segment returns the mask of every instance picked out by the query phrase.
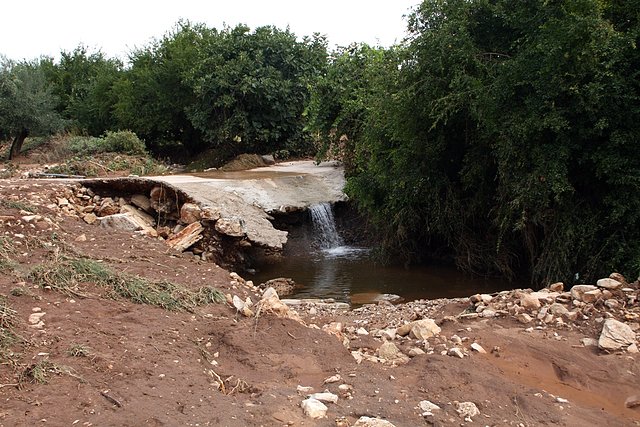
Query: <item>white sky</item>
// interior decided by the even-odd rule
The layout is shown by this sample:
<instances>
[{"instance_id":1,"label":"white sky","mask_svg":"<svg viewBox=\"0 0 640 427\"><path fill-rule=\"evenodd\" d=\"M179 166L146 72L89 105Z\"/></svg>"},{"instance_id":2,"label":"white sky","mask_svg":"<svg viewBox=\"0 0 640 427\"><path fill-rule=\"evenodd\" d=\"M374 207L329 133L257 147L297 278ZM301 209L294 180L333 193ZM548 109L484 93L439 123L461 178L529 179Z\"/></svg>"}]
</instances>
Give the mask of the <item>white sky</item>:
<instances>
[{"instance_id":1,"label":"white sky","mask_svg":"<svg viewBox=\"0 0 640 427\"><path fill-rule=\"evenodd\" d=\"M93 50L101 49L108 57L119 57L126 60L127 54L137 47L145 47L153 38L159 38L172 29L177 20L183 19L221 29L225 23L230 26L242 23L253 29L258 26L271 25L283 29L288 26L299 37L317 32L328 36L330 47L358 42L387 46L402 40L405 35L406 20L403 16L421 0L279 0L271 1L249 0L169 0L104 0L100 1L82 0L4 0L0 9L0 53L14 60L33 59L43 55L59 58L60 50L71 51L81 43Z\"/></svg>"}]
</instances>

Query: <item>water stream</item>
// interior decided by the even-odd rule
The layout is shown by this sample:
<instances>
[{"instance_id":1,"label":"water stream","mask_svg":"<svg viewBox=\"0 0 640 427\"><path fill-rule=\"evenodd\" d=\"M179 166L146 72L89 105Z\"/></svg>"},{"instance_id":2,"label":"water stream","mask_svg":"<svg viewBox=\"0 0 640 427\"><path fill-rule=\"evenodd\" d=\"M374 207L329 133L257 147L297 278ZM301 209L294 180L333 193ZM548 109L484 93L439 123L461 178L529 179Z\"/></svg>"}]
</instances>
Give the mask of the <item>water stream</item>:
<instances>
[{"instance_id":1,"label":"water stream","mask_svg":"<svg viewBox=\"0 0 640 427\"><path fill-rule=\"evenodd\" d=\"M407 300L468 296L480 292L489 293L512 288L513 284L505 281L483 279L463 274L453 268L432 266L407 268L391 265L381 265L375 262L369 249L345 245L336 226L331 205L327 203L310 206L310 225L297 232L292 232L284 253L283 261L276 264L263 266L253 279L259 283L277 277L290 277L304 287L292 297L301 298L333 298L339 301L350 301L356 304L370 302L376 295L388 293L398 295Z\"/></svg>"}]
</instances>

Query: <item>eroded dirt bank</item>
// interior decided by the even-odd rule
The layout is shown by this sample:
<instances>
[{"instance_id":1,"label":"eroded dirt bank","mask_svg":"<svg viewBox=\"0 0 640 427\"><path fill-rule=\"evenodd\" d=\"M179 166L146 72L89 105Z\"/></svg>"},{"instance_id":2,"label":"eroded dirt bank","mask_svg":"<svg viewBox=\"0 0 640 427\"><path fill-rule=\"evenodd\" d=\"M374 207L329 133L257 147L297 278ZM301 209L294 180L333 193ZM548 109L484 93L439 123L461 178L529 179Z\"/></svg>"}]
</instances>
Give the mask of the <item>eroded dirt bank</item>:
<instances>
[{"instance_id":1,"label":"eroded dirt bank","mask_svg":"<svg viewBox=\"0 0 640 427\"><path fill-rule=\"evenodd\" d=\"M302 303L289 307L274 299L261 303L262 291L244 279L204 260L178 252L159 240L139 233L90 225L58 203L68 190L65 184L20 180L0 182L0 293L2 297L2 359L0 367L0 425L150 425L273 426L278 425L341 426L356 425L361 417L381 418L397 426L446 425L539 426L640 425L640 370L633 346L638 344L638 283L611 283L611 289L595 285L575 294L556 287L541 293L525 291L450 300L420 301L397 305L382 303L348 311L333 305ZM605 322L617 319L633 331L633 344L620 337L620 349L606 351L597 347ZM326 403L326 415L314 420L300 408L308 394L326 391L338 397L336 403Z\"/></svg>"}]
</instances>

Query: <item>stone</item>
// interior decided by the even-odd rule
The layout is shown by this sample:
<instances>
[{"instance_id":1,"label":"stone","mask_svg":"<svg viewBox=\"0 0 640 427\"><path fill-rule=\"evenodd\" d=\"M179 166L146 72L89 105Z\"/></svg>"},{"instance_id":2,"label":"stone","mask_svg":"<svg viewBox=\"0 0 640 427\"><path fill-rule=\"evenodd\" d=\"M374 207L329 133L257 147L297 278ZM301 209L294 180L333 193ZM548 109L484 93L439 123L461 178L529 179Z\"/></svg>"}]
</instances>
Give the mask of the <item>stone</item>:
<instances>
[{"instance_id":1,"label":"stone","mask_svg":"<svg viewBox=\"0 0 640 427\"><path fill-rule=\"evenodd\" d=\"M582 301L586 303L593 303L597 301L602 295L602 291L598 289L590 291L588 291L583 293L582 296Z\"/></svg>"},{"instance_id":2,"label":"stone","mask_svg":"<svg viewBox=\"0 0 640 427\"><path fill-rule=\"evenodd\" d=\"M549 290L551 291L560 293L564 291L564 283L562 282L557 282L548 286Z\"/></svg>"},{"instance_id":3,"label":"stone","mask_svg":"<svg viewBox=\"0 0 640 427\"><path fill-rule=\"evenodd\" d=\"M629 353L635 354L639 353L639 351L638 346L634 343L628 346L627 351Z\"/></svg>"},{"instance_id":4,"label":"stone","mask_svg":"<svg viewBox=\"0 0 640 427\"><path fill-rule=\"evenodd\" d=\"M395 425L389 421L378 418L374 418L366 416L361 416L352 427L395 427Z\"/></svg>"},{"instance_id":5,"label":"stone","mask_svg":"<svg viewBox=\"0 0 640 427\"><path fill-rule=\"evenodd\" d=\"M141 209L147 213L151 213L154 211L151 207L151 203L150 198L146 196L141 194L137 194L130 197L130 203L140 209Z\"/></svg>"},{"instance_id":6,"label":"stone","mask_svg":"<svg viewBox=\"0 0 640 427\"><path fill-rule=\"evenodd\" d=\"M140 224L140 223L136 218L131 215L127 213L119 214L121 213L116 213L116 214L99 217L98 219L100 227L105 228L117 229L120 230L134 232L142 229L144 224Z\"/></svg>"},{"instance_id":7,"label":"stone","mask_svg":"<svg viewBox=\"0 0 640 427\"><path fill-rule=\"evenodd\" d=\"M180 221L185 224L190 224L201 220L201 208L197 204L191 203L184 203L180 210Z\"/></svg>"},{"instance_id":8,"label":"stone","mask_svg":"<svg viewBox=\"0 0 640 427\"><path fill-rule=\"evenodd\" d=\"M615 290L620 289L624 286L623 285L622 283L616 280L609 278L602 278L604 279L599 279L596 284L599 287L611 290Z\"/></svg>"},{"instance_id":9,"label":"stone","mask_svg":"<svg viewBox=\"0 0 640 427\"><path fill-rule=\"evenodd\" d=\"M482 354L486 354L487 353L486 351L480 344L476 343L472 343L470 346L470 347L472 350Z\"/></svg>"},{"instance_id":10,"label":"stone","mask_svg":"<svg viewBox=\"0 0 640 427\"><path fill-rule=\"evenodd\" d=\"M306 415L311 418L316 419L325 418L328 410L327 406L321 402L317 400L312 398L308 398L301 402L301 407Z\"/></svg>"},{"instance_id":11,"label":"stone","mask_svg":"<svg viewBox=\"0 0 640 427\"><path fill-rule=\"evenodd\" d=\"M338 396L332 393L328 392L325 392L321 393L315 393L308 396L309 398L318 400L319 401L329 403L337 403L338 399Z\"/></svg>"},{"instance_id":12,"label":"stone","mask_svg":"<svg viewBox=\"0 0 640 427\"><path fill-rule=\"evenodd\" d=\"M221 218L215 222L215 229L220 233L232 237L244 237L246 234L243 225L243 221L239 218Z\"/></svg>"},{"instance_id":13,"label":"stone","mask_svg":"<svg viewBox=\"0 0 640 427\"><path fill-rule=\"evenodd\" d=\"M606 307L610 309L614 309L618 308L620 304L618 300L614 299L609 299L604 302L604 303Z\"/></svg>"},{"instance_id":14,"label":"stone","mask_svg":"<svg viewBox=\"0 0 640 427\"><path fill-rule=\"evenodd\" d=\"M97 214L101 217L113 215L120 213L120 206L114 202L111 198L106 198L102 200L100 205L97 209Z\"/></svg>"},{"instance_id":15,"label":"stone","mask_svg":"<svg viewBox=\"0 0 640 427\"><path fill-rule=\"evenodd\" d=\"M272 279L265 282L260 285L261 288L266 288L270 287L274 288L277 292L279 296L286 296L295 293L296 289L300 288L293 279L282 277Z\"/></svg>"},{"instance_id":16,"label":"stone","mask_svg":"<svg viewBox=\"0 0 640 427\"><path fill-rule=\"evenodd\" d=\"M520 297L520 306L526 309L533 310L539 309L541 306L539 299L534 296L530 294L522 294Z\"/></svg>"},{"instance_id":17,"label":"stone","mask_svg":"<svg viewBox=\"0 0 640 427\"><path fill-rule=\"evenodd\" d=\"M449 356L456 357L463 359L464 358L464 354L462 350L460 348L456 347L453 347L449 349L447 353Z\"/></svg>"},{"instance_id":18,"label":"stone","mask_svg":"<svg viewBox=\"0 0 640 427\"><path fill-rule=\"evenodd\" d=\"M398 348L394 343L387 341L382 344L378 350L378 356L383 359L388 360L392 360L398 358L402 354Z\"/></svg>"},{"instance_id":19,"label":"stone","mask_svg":"<svg viewBox=\"0 0 640 427\"><path fill-rule=\"evenodd\" d=\"M97 220L97 216L93 213L90 213L83 215L82 218L87 224L94 224Z\"/></svg>"},{"instance_id":20,"label":"stone","mask_svg":"<svg viewBox=\"0 0 640 427\"><path fill-rule=\"evenodd\" d=\"M203 238L202 234L200 234L204 231L204 227L198 222L190 224L179 232L172 236L167 240L167 244L174 249L180 252L184 251L188 248L192 246Z\"/></svg>"},{"instance_id":21,"label":"stone","mask_svg":"<svg viewBox=\"0 0 640 427\"><path fill-rule=\"evenodd\" d=\"M583 338L579 341L581 342L583 346L587 347L594 346L598 346L598 340L593 338Z\"/></svg>"},{"instance_id":22,"label":"stone","mask_svg":"<svg viewBox=\"0 0 640 427\"><path fill-rule=\"evenodd\" d=\"M169 198L169 192L164 185L160 185L153 188L150 192L150 203L152 208L157 212L166 213L171 213L174 207L174 202L170 196Z\"/></svg>"},{"instance_id":23,"label":"stone","mask_svg":"<svg viewBox=\"0 0 640 427\"><path fill-rule=\"evenodd\" d=\"M426 354L425 351L417 347L412 347L407 351L408 356L413 357Z\"/></svg>"},{"instance_id":24,"label":"stone","mask_svg":"<svg viewBox=\"0 0 640 427\"><path fill-rule=\"evenodd\" d=\"M423 412L423 415L425 415L424 412L432 413L435 410L440 410L441 408L437 405L427 400L422 400L424 401L420 401L418 405L419 409Z\"/></svg>"},{"instance_id":25,"label":"stone","mask_svg":"<svg viewBox=\"0 0 640 427\"><path fill-rule=\"evenodd\" d=\"M610 351L616 351L627 347L635 343L635 334L631 328L626 324L614 319L607 319L604 323L601 334L598 341L598 347L603 350Z\"/></svg>"},{"instance_id":26,"label":"stone","mask_svg":"<svg viewBox=\"0 0 640 427\"><path fill-rule=\"evenodd\" d=\"M548 312L556 316L562 316L566 314L569 310L563 305L559 303L554 303L548 307Z\"/></svg>"},{"instance_id":27,"label":"stone","mask_svg":"<svg viewBox=\"0 0 640 427\"><path fill-rule=\"evenodd\" d=\"M623 285L627 285L628 283L626 279L622 274L615 272L614 272L610 274L609 278L617 281L623 284Z\"/></svg>"},{"instance_id":28,"label":"stone","mask_svg":"<svg viewBox=\"0 0 640 427\"><path fill-rule=\"evenodd\" d=\"M457 402L456 405L456 412L467 421L470 422L474 416L480 415L480 412L475 403L471 402Z\"/></svg>"},{"instance_id":29,"label":"stone","mask_svg":"<svg viewBox=\"0 0 640 427\"><path fill-rule=\"evenodd\" d=\"M526 324L530 323L533 319L531 316L525 313L520 313L516 315L516 319L521 323Z\"/></svg>"},{"instance_id":30,"label":"stone","mask_svg":"<svg viewBox=\"0 0 640 427\"><path fill-rule=\"evenodd\" d=\"M279 298L276 291L272 288L267 288L263 294L262 298L258 304L260 312L270 312L275 314L281 317L291 317L289 311L290 311L287 305L282 302Z\"/></svg>"},{"instance_id":31,"label":"stone","mask_svg":"<svg viewBox=\"0 0 640 427\"><path fill-rule=\"evenodd\" d=\"M410 332L410 336L417 339L424 340L439 334L441 332L441 328L437 325L433 319L423 319L412 322Z\"/></svg>"},{"instance_id":32,"label":"stone","mask_svg":"<svg viewBox=\"0 0 640 427\"><path fill-rule=\"evenodd\" d=\"M265 165L273 165L275 164L275 160L273 155L262 155L260 156Z\"/></svg>"},{"instance_id":33,"label":"stone","mask_svg":"<svg viewBox=\"0 0 640 427\"><path fill-rule=\"evenodd\" d=\"M313 387L309 386L304 386L298 385L296 390L297 390L298 393L303 394L308 394L312 392L313 391Z\"/></svg>"},{"instance_id":34,"label":"stone","mask_svg":"<svg viewBox=\"0 0 640 427\"><path fill-rule=\"evenodd\" d=\"M69 205L69 200L65 198L57 198L57 203L59 207L65 207Z\"/></svg>"},{"instance_id":35,"label":"stone","mask_svg":"<svg viewBox=\"0 0 640 427\"><path fill-rule=\"evenodd\" d=\"M216 221L221 218L221 214L219 209L217 207L209 206L205 206L201 208L201 210L200 215L202 220L215 221Z\"/></svg>"},{"instance_id":36,"label":"stone","mask_svg":"<svg viewBox=\"0 0 640 427\"><path fill-rule=\"evenodd\" d=\"M582 301L582 295L586 292L592 291L597 289L597 287L592 285L574 285L570 290L572 298L579 301Z\"/></svg>"},{"instance_id":37,"label":"stone","mask_svg":"<svg viewBox=\"0 0 640 427\"><path fill-rule=\"evenodd\" d=\"M86 242L87 240L87 238L85 234L81 234L74 239L77 242Z\"/></svg>"},{"instance_id":38,"label":"stone","mask_svg":"<svg viewBox=\"0 0 640 427\"><path fill-rule=\"evenodd\" d=\"M329 384L336 383L342 381L342 378L340 374L336 374L334 375L333 375L324 379L323 384Z\"/></svg>"},{"instance_id":39,"label":"stone","mask_svg":"<svg viewBox=\"0 0 640 427\"><path fill-rule=\"evenodd\" d=\"M562 315L569 321L576 321L579 315L579 312L577 311L568 311Z\"/></svg>"},{"instance_id":40,"label":"stone","mask_svg":"<svg viewBox=\"0 0 640 427\"><path fill-rule=\"evenodd\" d=\"M384 339L390 340L394 340L396 336L397 332L397 328L388 328L379 331L380 337Z\"/></svg>"},{"instance_id":41,"label":"stone","mask_svg":"<svg viewBox=\"0 0 640 427\"><path fill-rule=\"evenodd\" d=\"M356 332L357 335L361 335L364 336L369 335L369 333L365 328L361 327L357 329Z\"/></svg>"},{"instance_id":42,"label":"stone","mask_svg":"<svg viewBox=\"0 0 640 427\"><path fill-rule=\"evenodd\" d=\"M625 401L625 406L628 408L634 408L640 406L640 396L638 395L633 395L628 397Z\"/></svg>"}]
</instances>

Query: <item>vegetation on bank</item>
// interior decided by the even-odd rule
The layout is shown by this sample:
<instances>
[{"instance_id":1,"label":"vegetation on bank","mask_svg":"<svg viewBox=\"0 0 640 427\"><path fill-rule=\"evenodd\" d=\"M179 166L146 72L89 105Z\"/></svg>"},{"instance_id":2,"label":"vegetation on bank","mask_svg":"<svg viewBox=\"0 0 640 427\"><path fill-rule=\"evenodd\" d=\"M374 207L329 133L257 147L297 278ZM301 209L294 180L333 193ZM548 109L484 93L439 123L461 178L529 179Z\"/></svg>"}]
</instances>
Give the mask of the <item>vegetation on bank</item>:
<instances>
[{"instance_id":1,"label":"vegetation on bank","mask_svg":"<svg viewBox=\"0 0 640 427\"><path fill-rule=\"evenodd\" d=\"M535 283L556 280L586 280L617 269L634 278L640 271L640 88L639 21L640 1L580 0L559 3L494 0L424 0L409 17L407 41L389 48L354 45L328 51L325 39L317 35L300 40L292 32L270 27L213 29L185 22L154 43L131 53L129 65L81 47L72 52L63 52L59 61L47 58L19 63L4 60L0 73L0 137L17 141L24 136L64 129L95 136L127 128L136 134L149 152L183 161L201 155L222 162L242 153L282 153L340 158L348 169L348 194L378 225L385 253L413 264L435 258L454 262L461 268L478 274L529 275ZM88 154L96 144L86 141Z\"/></svg>"}]
</instances>

